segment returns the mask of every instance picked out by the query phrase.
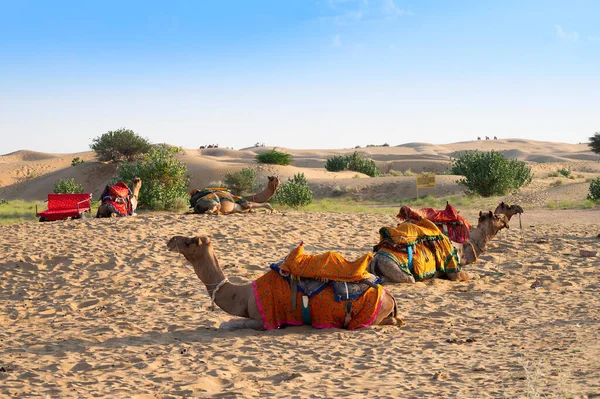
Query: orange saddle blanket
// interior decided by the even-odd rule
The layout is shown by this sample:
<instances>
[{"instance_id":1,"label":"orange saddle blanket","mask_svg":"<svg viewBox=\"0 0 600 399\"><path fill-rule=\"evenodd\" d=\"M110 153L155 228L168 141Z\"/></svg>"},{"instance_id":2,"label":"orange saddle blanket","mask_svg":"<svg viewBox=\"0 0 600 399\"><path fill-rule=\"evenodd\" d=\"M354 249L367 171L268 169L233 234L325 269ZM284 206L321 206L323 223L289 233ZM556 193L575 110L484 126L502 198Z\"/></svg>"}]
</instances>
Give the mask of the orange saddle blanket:
<instances>
[{"instance_id":1,"label":"orange saddle blanket","mask_svg":"<svg viewBox=\"0 0 600 399\"><path fill-rule=\"evenodd\" d=\"M337 281L354 282L370 278L370 274L367 270L369 264L374 254L368 253L353 261L346 260L343 256L336 252L330 251L321 254L313 255L305 254L303 242L299 246L292 250L280 267L283 271L297 277L320 279L326 281L332 280Z\"/></svg>"}]
</instances>

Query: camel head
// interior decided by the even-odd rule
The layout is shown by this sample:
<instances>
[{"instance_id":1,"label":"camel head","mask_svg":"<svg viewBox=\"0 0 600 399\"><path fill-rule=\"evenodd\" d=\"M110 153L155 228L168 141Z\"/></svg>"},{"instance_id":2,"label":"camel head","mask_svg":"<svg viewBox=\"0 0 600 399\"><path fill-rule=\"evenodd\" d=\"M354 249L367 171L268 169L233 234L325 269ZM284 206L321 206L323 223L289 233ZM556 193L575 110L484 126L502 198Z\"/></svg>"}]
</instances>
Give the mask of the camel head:
<instances>
[{"instance_id":1,"label":"camel head","mask_svg":"<svg viewBox=\"0 0 600 399\"><path fill-rule=\"evenodd\" d=\"M280 180L278 176L268 176L269 184L268 182L268 186L274 193L279 188L280 184Z\"/></svg>"},{"instance_id":2,"label":"camel head","mask_svg":"<svg viewBox=\"0 0 600 399\"><path fill-rule=\"evenodd\" d=\"M207 247L211 244L210 238L202 233L201 235L194 237L174 236L168 241L167 246L169 251L181 253L182 255L186 256L192 253Z\"/></svg>"},{"instance_id":3,"label":"camel head","mask_svg":"<svg viewBox=\"0 0 600 399\"><path fill-rule=\"evenodd\" d=\"M521 214L524 212L522 207L518 205L509 205L502 201L497 207L494 212L496 214L503 214L507 216L508 220L510 220L513 215L517 214Z\"/></svg>"},{"instance_id":4,"label":"camel head","mask_svg":"<svg viewBox=\"0 0 600 399\"><path fill-rule=\"evenodd\" d=\"M504 228L510 229L509 220L507 216L503 214L494 214L491 210L486 213L480 211L479 215L478 224L477 228L484 227L486 231L494 235L500 230Z\"/></svg>"}]
</instances>

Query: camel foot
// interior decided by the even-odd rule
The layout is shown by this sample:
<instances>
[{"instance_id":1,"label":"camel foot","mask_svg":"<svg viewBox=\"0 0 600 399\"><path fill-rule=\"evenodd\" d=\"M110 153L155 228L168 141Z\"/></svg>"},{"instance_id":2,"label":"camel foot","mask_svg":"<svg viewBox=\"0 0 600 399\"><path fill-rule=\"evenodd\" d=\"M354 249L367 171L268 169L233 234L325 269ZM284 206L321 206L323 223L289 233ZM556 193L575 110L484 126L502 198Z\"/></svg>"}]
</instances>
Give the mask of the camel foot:
<instances>
[{"instance_id":1,"label":"camel foot","mask_svg":"<svg viewBox=\"0 0 600 399\"><path fill-rule=\"evenodd\" d=\"M112 218L114 218L118 217L118 214L114 212L110 214L111 219Z\"/></svg>"},{"instance_id":2,"label":"camel foot","mask_svg":"<svg viewBox=\"0 0 600 399\"><path fill-rule=\"evenodd\" d=\"M413 284L416 282L414 276L410 275L408 275L405 273L401 273L397 275L396 275L394 279L388 278L390 277L384 276L382 278L382 284L386 285L387 284L395 284L400 283Z\"/></svg>"},{"instance_id":3,"label":"camel foot","mask_svg":"<svg viewBox=\"0 0 600 399\"><path fill-rule=\"evenodd\" d=\"M462 270L458 272L451 272L447 273L447 276L449 280L454 281L469 281L471 280L471 276L466 271Z\"/></svg>"},{"instance_id":4,"label":"camel foot","mask_svg":"<svg viewBox=\"0 0 600 399\"><path fill-rule=\"evenodd\" d=\"M382 320L380 324L378 325L391 325L401 327L404 323L402 319L397 317L390 316Z\"/></svg>"},{"instance_id":5,"label":"camel foot","mask_svg":"<svg viewBox=\"0 0 600 399\"><path fill-rule=\"evenodd\" d=\"M220 324L219 328L228 331L232 331L241 329L245 329L264 330L262 321L260 321L249 319L234 319Z\"/></svg>"}]
</instances>

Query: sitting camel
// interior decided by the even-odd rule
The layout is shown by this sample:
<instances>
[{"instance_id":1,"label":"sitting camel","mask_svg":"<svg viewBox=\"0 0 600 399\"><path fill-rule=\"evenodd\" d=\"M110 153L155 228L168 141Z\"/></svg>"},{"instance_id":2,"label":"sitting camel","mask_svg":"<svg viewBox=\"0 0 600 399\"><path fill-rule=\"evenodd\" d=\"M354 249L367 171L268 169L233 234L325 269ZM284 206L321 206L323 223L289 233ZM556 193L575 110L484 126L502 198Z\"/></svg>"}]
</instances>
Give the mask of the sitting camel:
<instances>
[{"instance_id":1,"label":"sitting camel","mask_svg":"<svg viewBox=\"0 0 600 399\"><path fill-rule=\"evenodd\" d=\"M121 182L114 186L107 186L101 197L102 204L99 207L96 216L97 218L124 216L128 215L135 216L138 203L138 198L142 183L141 179L136 177L132 179L133 189L129 194L129 189L125 184Z\"/></svg>"},{"instance_id":2,"label":"sitting camel","mask_svg":"<svg viewBox=\"0 0 600 399\"><path fill-rule=\"evenodd\" d=\"M221 328L250 328L258 330L269 329L278 327L268 326L263 317L265 307L258 292L258 280L271 276L276 279L283 280L276 271L271 271L252 283L241 285L232 284L224 275L219 265L218 259L210 240L205 234L195 237L173 236L167 244L169 250L180 253L191 263L198 278L204 283L212 302L229 314L247 319L222 324ZM354 326L358 328L368 325L401 325L402 321L396 317L397 309L394 297L383 288L381 296L371 307L350 306L352 319L365 317L369 319L367 324ZM328 294L333 302L329 303L327 309L334 317L334 322L326 327L346 325L348 314L344 309L349 301L335 302L327 288L310 299ZM291 305L291 289L288 283L284 289L289 299L283 302L287 308L278 310L285 313ZM316 305L310 307L310 318L314 321L316 309L321 308ZM301 293L297 292L296 300L300 303L303 299ZM302 324L303 314L299 323L285 323L288 324ZM276 309L278 303L271 306Z\"/></svg>"},{"instance_id":3,"label":"sitting camel","mask_svg":"<svg viewBox=\"0 0 600 399\"><path fill-rule=\"evenodd\" d=\"M499 231L504 228L509 228L509 221L508 217L502 214L494 214L490 210L488 214L480 212L477 228L471 230L470 239L463 243L451 242L456 250L456 255L460 266L464 266L476 262L479 255L485 251L488 242L492 240ZM415 277L401 270L395 260L391 257L377 251L369 267L369 271L383 278L384 282L403 283L415 283ZM463 270L456 272L446 272L445 274L451 281L466 281L470 280L469 274ZM434 277L444 277L441 273L435 272Z\"/></svg>"},{"instance_id":4,"label":"sitting camel","mask_svg":"<svg viewBox=\"0 0 600 399\"><path fill-rule=\"evenodd\" d=\"M191 190L190 195L191 199L190 204L194 209L194 213L202 214L206 213L211 214L225 214L249 212L252 209L265 208L273 212L272 206L267 202L276 192L280 185L280 181L278 176L268 176L268 185L264 190L256 194L244 197L238 197L225 190L213 190L207 189L203 190L206 194L202 194L203 192L197 189ZM203 195L199 198L193 198L198 195Z\"/></svg>"}]
</instances>

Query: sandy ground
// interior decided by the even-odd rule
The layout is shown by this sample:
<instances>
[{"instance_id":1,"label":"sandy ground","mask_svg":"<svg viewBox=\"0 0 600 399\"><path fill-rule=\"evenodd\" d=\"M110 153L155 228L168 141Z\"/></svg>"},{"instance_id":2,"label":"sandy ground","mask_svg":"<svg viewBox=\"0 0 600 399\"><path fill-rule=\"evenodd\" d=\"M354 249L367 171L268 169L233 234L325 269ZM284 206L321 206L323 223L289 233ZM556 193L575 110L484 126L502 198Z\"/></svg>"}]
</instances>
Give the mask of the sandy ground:
<instances>
[{"instance_id":1,"label":"sandy ground","mask_svg":"<svg viewBox=\"0 0 600 399\"><path fill-rule=\"evenodd\" d=\"M600 316L599 277L600 257L581 257L580 250L600 250L600 209L555 211L541 209L550 201L583 201L588 193L587 179L600 176L600 157L590 152L588 146L511 139L439 145L412 143L395 147L356 148L361 154L372 157L384 172L443 172L457 152L473 149L495 149L528 162L535 174L532 184L506 199L526 208L522 219L512 218L511 229L500 233L477 263L467 267L480 278L465 283L435 280L409 285L387 286L399 301L404 327L372 327L357 331L313 329L305 326L268 331L222 331L217 326L232 318L220 310L210 311L207 292L182 256L165 250L169 237L206 232L212 238L224 272L235 283L247 282L263 274L271 262L280 260L302 240L310 253L335 250L352 259L370 250L378 239L378 228L396 223L393 215L288 213L217 216L149 213L130 218L92 219L0 226L0 397L213 398L255 397L294 398L372 397L377 398L512 398L517 397L600 398ZM191 174L193 188L222 180L225 173L252 166L263 180L275 173L284 180L298 172L305 173L317 197L329 197L337 186L354 199L394 200L414 196L414 175L370 178L354 172L332 173L322 168L327 158L356 150L289 150L296 160L289 167L256 165L254 155L269 148L188 150L181 157ZM92 153L54 154L20 151L0 157L0 198L44 200L58 178L73 178L96 197L114 174L117 165L98 163ZM438 175L438 197L462 193L455 176ZM552 176L560 168L571 168L574 179ZM461 209L462 214L474 223L479 209ZM70 160L78 156L86 161L73 167ZM530 288L538 280L542 288Z\"/></svg>"},{"instance_id":2,"label":"sandy ground","mask_svg":"<svg viewBox=\"0 0 600 399\"><path fill-rule=\"evenodd\" d=\"M147 398L195 397L295 397L299 398L342 397L511 397L534 397L535 392L555 397L596 397L600 391L600 345L597 338L600 331L598 266L600 258L581 257L578 250L599 248L600 214L597 209L578 211L533 211L524 213L521 231L516 218L511 229L500 233L478 263L468 267L481 278L470 282L455 283L443 280L389 287L399 301L404 327L373 327L357 331L325 330L297 327L261 332L246 330L230 332L218 330L219 324L232 318L220 310L209 311L209 296L182 256L166 251L166 242L173 234L193 235L202 230L211 236L224 271L235 284L251 280L264 273L270 262L279 260L302 239L311 253L334 249L351 258L370 250L381 226L395 224L394 216L308 213L252 214L223 216L148 214L132 218L94 219L0 226L0 397L124 397ZM529 288L538 279L543 288ZM464 213L472 219L474 210Z\"/></svg>"}]
</instances>

